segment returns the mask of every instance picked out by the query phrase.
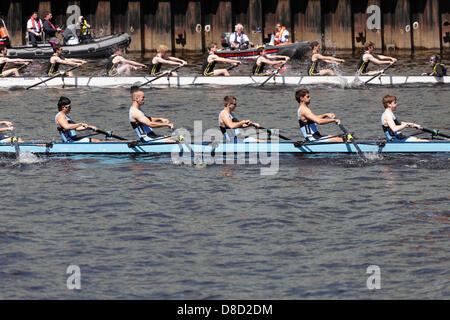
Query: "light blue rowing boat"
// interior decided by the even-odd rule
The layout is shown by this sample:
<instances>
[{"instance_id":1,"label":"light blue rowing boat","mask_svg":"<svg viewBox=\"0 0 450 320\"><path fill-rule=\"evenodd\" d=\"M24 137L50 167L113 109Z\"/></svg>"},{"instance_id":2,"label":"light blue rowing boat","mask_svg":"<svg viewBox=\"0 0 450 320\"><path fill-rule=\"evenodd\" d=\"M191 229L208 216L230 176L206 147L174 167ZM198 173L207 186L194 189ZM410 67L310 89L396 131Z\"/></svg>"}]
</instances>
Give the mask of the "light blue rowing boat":
<instances>
[{"instance_id":1,"label":"light blue rowing boat","mask_svg":"<svg viewBox=\"0 0 450 320\"><path fill-rule=\"evenodd\" d=\"M165 154L169 153L182 154L208 154L214 156L222 154L245 153L285 153L322 154L357 153L355 146L351 143L295 143L291 142L243 143L221 143L215 144L205 143L201 144L167 143L156 142L150 143L106 142L96 143L56 143L35 142L31 143L19 143L20 152L27 152L40 155L53 155L92 154L102 155L115 154ZM450 153L450 141L435 140L428 142L384 142L380 141L376 142L358 142L357 144L363 153L369 153ZM15 154L15 146L9 143L0 143L0 154L5 155L11 155Z\"/></svg>"}]
</instances>

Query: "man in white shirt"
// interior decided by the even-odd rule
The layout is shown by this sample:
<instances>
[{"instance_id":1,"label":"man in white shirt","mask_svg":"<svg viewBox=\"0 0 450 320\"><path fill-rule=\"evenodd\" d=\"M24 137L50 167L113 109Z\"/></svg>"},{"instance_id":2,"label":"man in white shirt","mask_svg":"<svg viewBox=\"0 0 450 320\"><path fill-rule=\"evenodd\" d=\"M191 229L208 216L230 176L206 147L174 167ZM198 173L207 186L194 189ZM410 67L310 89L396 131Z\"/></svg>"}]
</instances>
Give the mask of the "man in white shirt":
<instances>
[{"instance_id":1,"label":"man in white shirt","mask_svg":"<svg viewBox=\"0 0 450 320\"><path fill-rule=\"evenodd\" d=\"M37 12L33 12L32 16L30 18L27 23L27 28L29 39L31 42L33 47L37 47L37 41L42 41L42 37L43 25L41 18L40 20Z\"/></svg>"},{"instance_id":2,"label":"man in white shirt","mask_svg":"<svg viewBox=\"0 0 450 320\"><path fill-rule=\"evenodd\" d=\"M239 23L235 27L235 32L230 35L230 48L231 50L238 49L247 49L249 45L249 39L247 35L243 33L243 25Z\"/></svg>"}]
</instances>

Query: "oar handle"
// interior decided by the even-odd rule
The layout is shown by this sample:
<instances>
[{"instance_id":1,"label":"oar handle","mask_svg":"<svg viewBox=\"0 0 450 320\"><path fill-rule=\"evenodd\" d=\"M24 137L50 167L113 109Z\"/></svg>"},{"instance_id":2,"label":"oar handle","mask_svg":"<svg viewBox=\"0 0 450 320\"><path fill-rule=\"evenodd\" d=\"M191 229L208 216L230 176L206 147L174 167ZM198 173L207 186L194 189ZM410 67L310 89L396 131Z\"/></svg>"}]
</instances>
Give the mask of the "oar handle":
<instances>
[{"instance_id":1,"label":"oar handle","mask_svg":"<svg viewBox=\"0 0 450 320\"><path fill-rule=\"evenodd\" d=\"M362 158L366 158L361 150L353 137L345 127L340 123L336 123L339 127L344 133L346 136L354 146L358 153Z\"/></svg>"},{"instance_id":2,"label":"oar handle","mask_svg":"<svg viewBox=\"0 0 450 320\"><path fill-rule=\"evenodd\" d=\"M287 61L283 63L269 76L269 78L264 81L264 82L260 84L260 87L264 85L266 83L272 78L276 76L278 73L284 66L287 62Z\"/></svg>"},{"instance_id":3,"label":"oar handle","mask_svg":"<svg viewBox=\"0 0 450 320\"><path fill-rule=\"evenodd\" d=\"M270 134L273 134L273 129L269 129L261 126L262 127L257 127L256 125L252 124L252 126L258 129L265 130ZM284 140L290 141L294 141L293 140L280 134L278 134L278 137Z\"/></svg>"},{"instance_id":4,"label":"oar handle","mask_svg":"<svg viewBox=\"0 0 450 320\"><path fill-rule=\"evenodd\" d=\"M179 69L185 65L181 65L174 68L164 72L160 75L155 77L155 78L148 81L142 84L137 86L139 88L144 86L160 78L165 76L166 74L169 78L171 74L171 73Z\"/></svg>"},{"instance_id":5,"label":"oar handle","mask_svg":"<svg viewBox=\"0 0 450 320\"><path fill-rule=\"evenodd\" d=\"M395 64L393 63L391 63L380 72L375 75L364 83L367 84L369 82L382 74L387 70Z\"/></svg>"},{"instance_id":6,"label":"oar handle","mask_svg":"<svg viewBox=\"0 0 450 320\"><path fill-rule=\"evenodd\" d=\"M92 130L101 134L103 134L107 137L111 137L116 139L124 141L128 139L122 138L124 137L118 136L113 134L112 131L106 131L99 129L93 130L92 128Z\"/></svg>"},{"instance_id":7,"label":"oar handle","mask_svg":"<svg viewBox=\"0 0 450 320\"><path fill-rule=\"evenodd\" d=\"M446 135L442 133L437 129L430 129L422 127L422 129L421 130L425 132L433 134L431 135L434 136L441 136L446 138L450 138L450 136Z\"/></svg>"}]
</instances>

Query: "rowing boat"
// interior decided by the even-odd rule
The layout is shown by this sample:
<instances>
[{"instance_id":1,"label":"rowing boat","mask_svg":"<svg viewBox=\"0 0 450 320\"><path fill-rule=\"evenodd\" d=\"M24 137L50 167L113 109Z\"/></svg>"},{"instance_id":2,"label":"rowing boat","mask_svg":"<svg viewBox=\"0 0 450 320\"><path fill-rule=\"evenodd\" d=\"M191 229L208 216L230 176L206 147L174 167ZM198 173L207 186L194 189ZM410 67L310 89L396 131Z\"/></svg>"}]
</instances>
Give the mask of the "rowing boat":
<instances>
[{"instance_id":1,"label":"rowing boat","mask_svg":"<svg viewBox=\"0 0 450 320\"><path fill-rule=\"evenodd\" d=\"M161 77L152 82L150 86L171 86L175 87L180 86L207 85L243 85L260 84L267 80L268 76L240 76L218 77L192 76L173 76L171 77ZM82 77L62 77L55 78L35 87L35 88L63 87L61 86L78 87L129 87L138 82L143 83L156 78L154 77ZM353 76L275 76L266 83L266 85L272 84L283 85L311 85L326 84L349 87L354 86L360 86L372 77L366 76L357 77ZM450 84L450 76L441 77L421 76L382 76L369 82L370 85L395 85L418 84ZM8 78L0 78L0 88L23 87L27 87L50 78L46 77L10 77Z\"/></svg>"},{"instance_id":2,"label":"rowing boat","mask_svg":"<svg viewBox=\"0 0 450 320\"><path fill-rule=\"evenodd\" d=\"M242 143L223 143L213 144L207 143L199 144L167 143L155 142L132 144L125 142L77 143L51 143L41 142L25 143L19 143L20 153L27 152L42 155L47 155L94 154L106 155L111 154L155 154L174 153L223 154L246 153L278 153L323 154L356 153L357 151L354 145L350 143L311 143L297 144L292 142ZM375 142L358 142L358 147L365 153L441 153L450 153L450 141L435 141L426 142L387 142L383 141ZM0 143L0 154L5 155L11 155L15 154L15 146L9 143Z\"/></svg>"}]
</instances>

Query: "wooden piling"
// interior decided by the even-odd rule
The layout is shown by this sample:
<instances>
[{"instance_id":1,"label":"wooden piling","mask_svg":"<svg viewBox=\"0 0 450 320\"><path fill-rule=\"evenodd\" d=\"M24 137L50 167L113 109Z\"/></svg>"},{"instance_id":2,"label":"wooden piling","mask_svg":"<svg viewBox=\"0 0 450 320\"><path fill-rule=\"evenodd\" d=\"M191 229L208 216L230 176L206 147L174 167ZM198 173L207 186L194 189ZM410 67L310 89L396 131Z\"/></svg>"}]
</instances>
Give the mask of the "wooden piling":
<instances>
[{"instance_id":1,"label":"wooden piling","mask_svg":"<svg viewBox=\"0 0 450 320\"><path fill-rule=\"evenodd\" d=\"M303 1L294 1L292 9L293 11L293 27L294 37L295 41L321 41L322 34L321 25L322 21L321 10L321 0L305 0Z\"/></svg>"}]
</instances>

